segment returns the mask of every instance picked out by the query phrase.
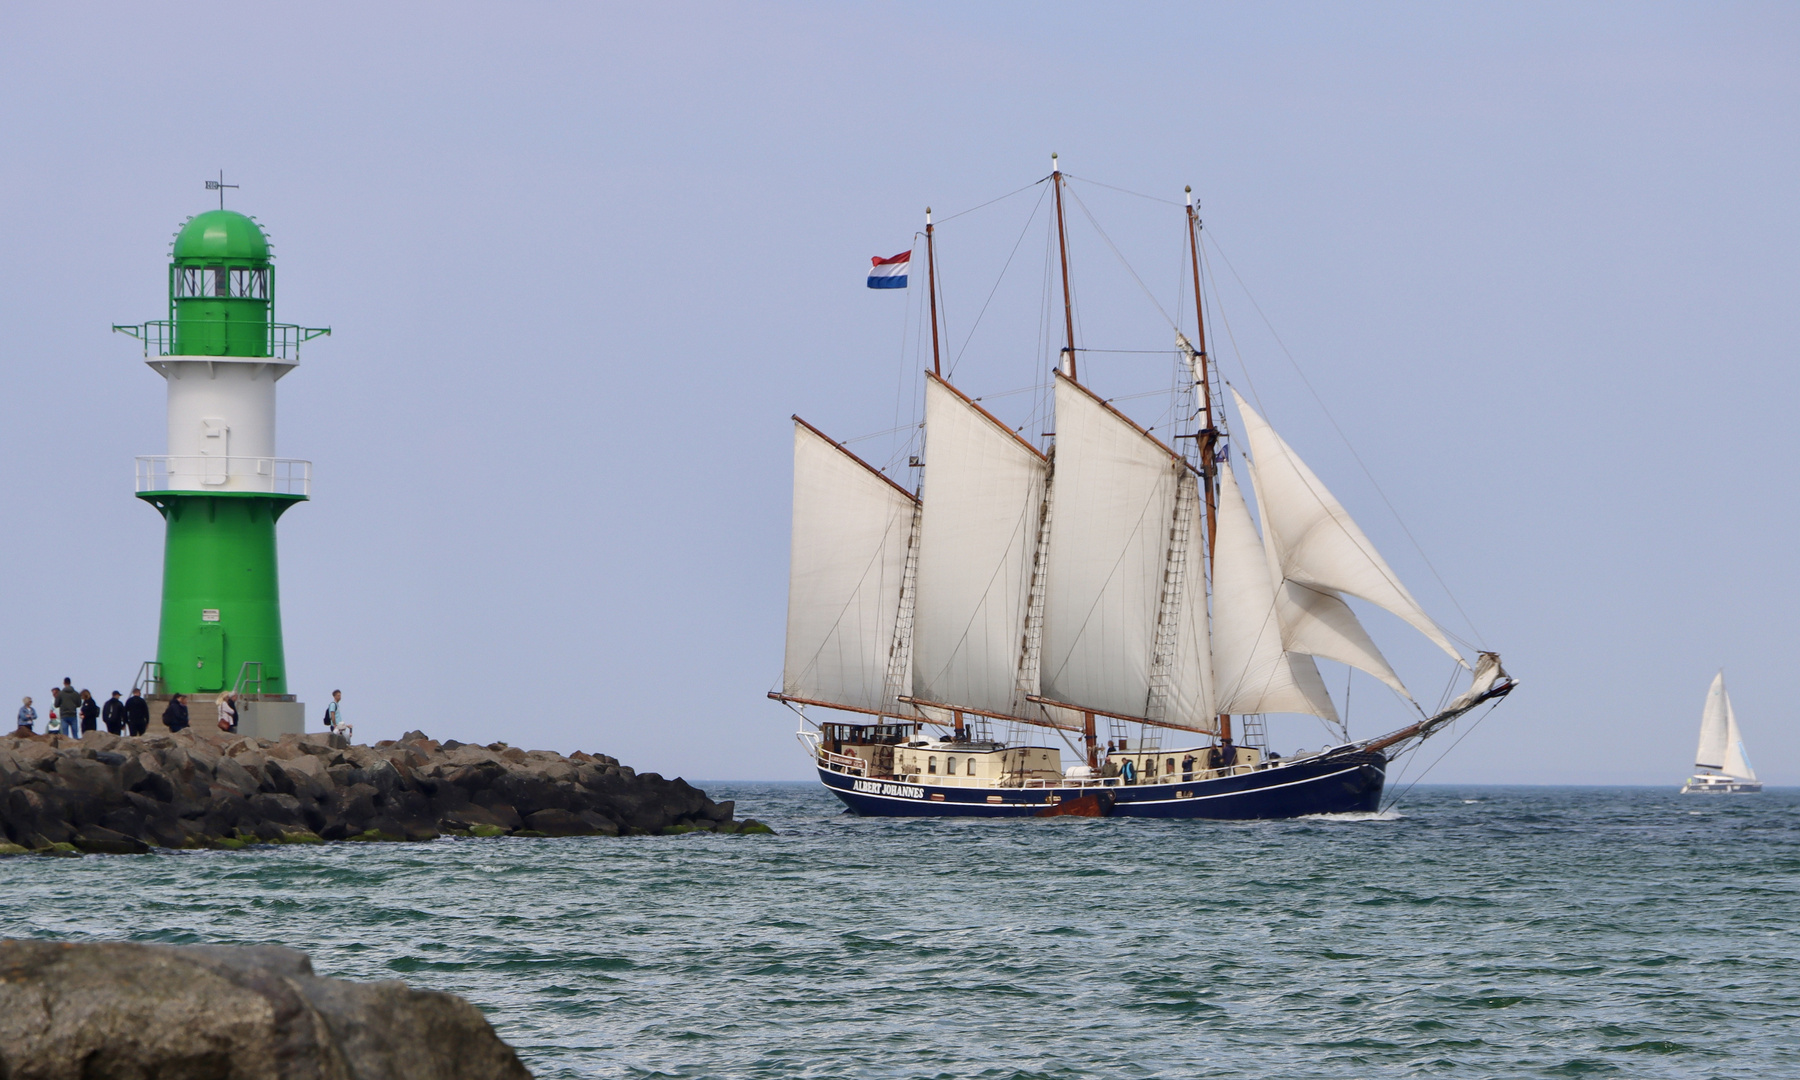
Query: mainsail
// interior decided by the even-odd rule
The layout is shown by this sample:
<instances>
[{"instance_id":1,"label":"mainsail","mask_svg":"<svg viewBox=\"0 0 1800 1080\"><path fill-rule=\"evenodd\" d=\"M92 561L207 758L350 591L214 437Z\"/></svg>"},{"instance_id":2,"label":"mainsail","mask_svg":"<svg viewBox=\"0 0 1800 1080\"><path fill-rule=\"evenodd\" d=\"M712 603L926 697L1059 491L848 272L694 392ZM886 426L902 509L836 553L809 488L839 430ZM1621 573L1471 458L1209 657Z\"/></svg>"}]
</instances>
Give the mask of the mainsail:
<instances>
[{"instance_id":1,"label":"mainsail","mask_svg":"<svg viewBox=\"0 0 1800 1080\"><path fill-rule=\"evenodd\" d=\"M1043 697L1121 718L1146 719L1211 730L1213 725L1199 518L1193 473L1180 456L1061 372L1055 381L1056 441L1053 514L1050 525L1040 667Z\"/></svg>"},{"instance_id":2,"label":"mainsail","mask_svg":"<svg viewBox=\"0 0 1800 1080\"><path fill-rule=\"evenodd\" d=\"M1213 615L1212 656L1217 688L1217 711L1229 714L1270 713L1311 713L1336 723L1338 716L1310 655L1285 652L1267 556L1229 463L1218 468L1217 519L1213 566Z\"/></svg>"},{"instance_id":3,"label":"mainsail","mask_svg":"<svg viewBox=\"0 0 1800 1080\"><path fill-rule=\"evenodd\" d=\"M935 375L927 377L925 473L929 495L923 506L917 566L913 645L913 698L1003 716L1025 711L1018 677L1034 559L1047 480L1047 462L1042 454Z\"/></svg>"},{"instance_id":4,"label":"mainsail","mask_svg":"<svg viewBox=\"0 0 1800 1080\"><path fill-rule=\"evenodd\" d=\"M899 709L884 691L885 675L892 646L915 503L915 497L796 417L790 586L783 693L790 697L870 711Z\"/></svg>"},{"instance_id":5,"label":"mainsail","mask_svg":"<svg viewBox=\"0 0 1800 1080\"><path fill-rule=\"evenodd\" d=\"M1754 781L1756 776L1747 758L1731 701L1720 671L1715 677L1709 689L1703 712L1699 744L1695 763L1702 768L1715 769L1733 778Z\"/></svg>"},{"instance_id":6,"label":"mainsail","mask_svg":"<svg viewBox=\"0 0 1800 1080\"><path fill-rule=\"evenodd\" d=\"M1318 601L1318 597L1344 592L1361 598L1402 618L1466 668L1467 664L1436 623L1426 614L1344 508L1293 451L1234 389L1233 393L1253 457L1253 473L1267 542L1282 579L1312 592L1294 594L1295 605L1328 629L1321 636L1336 635L1356 644L1353 653L1365 653L1366 633L1348 634L1347 607L1341 615L1331 603ZM1333 656L1382 678L1397 689L1402 689L1383 659L1377 668L1338 656Z\"/></svg>"},{"instance_id":7,"label":"mainsail","mask_svg":"<svg viewBox=\"0 0 1800 1080\"><path fill-rule=\"evenodd\" d=\"M1709 688L1703 710L1696 762L1697 767L1723 770L1727 751L1729 700L1721 671L1715 677Z\"/></svg>"}]
</instances>

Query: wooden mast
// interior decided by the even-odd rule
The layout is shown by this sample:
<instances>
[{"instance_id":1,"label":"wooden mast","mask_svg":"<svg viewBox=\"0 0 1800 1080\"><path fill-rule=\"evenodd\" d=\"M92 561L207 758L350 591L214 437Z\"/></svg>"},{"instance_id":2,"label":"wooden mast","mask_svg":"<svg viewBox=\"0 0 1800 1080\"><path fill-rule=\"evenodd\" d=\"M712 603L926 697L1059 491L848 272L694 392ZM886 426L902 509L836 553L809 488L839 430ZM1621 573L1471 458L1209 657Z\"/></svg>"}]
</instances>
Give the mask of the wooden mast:
<instances>
[{"instance_id":1,"label":"wooden mast","mask_svg":"<svg viewBox=\"0 0 1800 1080\"><path fill-rule=\"evenodd\" d=\"M1186 187L1186 213L1194 294L1200 400L1203 426L1197 435L1205 507L1204 518L1207 567L1211 567L1216 546L1216 476L1215 447L1218 434L1210 392L1210 362L1207 351L1198 248L1198 236L1201 226L1190 185ZM1218 714L1220 739L1231 739L1231 718L1229 714Z\"/></svg>"},{"instance_id":2,"label":"wooden mast","mask_svg":"<svg viewBox=\"0 0 1800 1080\"><path fill-rule=\"evenodd\" d=\"M931 208L927 206L925 235L927 242L928 283L933 350L933 373L942 376L939 351L939 334L935 274L935 263L934 240Z\"/></svg>"},{"instance_id":3,"label":"wooden mast","mask_svg":"<svg viewBox=\"0 0 1800 1080\"><path fill-rule=\"evenodd\" d=\"M1073 340L1072 309L1063 200L1063 175L1060 171L1057 155L1053 152L1052 157L1053 170L1051 177L1054 187L1065 319L1065 346L1063 350L1064 371L1072 379L1077 378L1075 351Z\"/></svg>"}]
</instances>

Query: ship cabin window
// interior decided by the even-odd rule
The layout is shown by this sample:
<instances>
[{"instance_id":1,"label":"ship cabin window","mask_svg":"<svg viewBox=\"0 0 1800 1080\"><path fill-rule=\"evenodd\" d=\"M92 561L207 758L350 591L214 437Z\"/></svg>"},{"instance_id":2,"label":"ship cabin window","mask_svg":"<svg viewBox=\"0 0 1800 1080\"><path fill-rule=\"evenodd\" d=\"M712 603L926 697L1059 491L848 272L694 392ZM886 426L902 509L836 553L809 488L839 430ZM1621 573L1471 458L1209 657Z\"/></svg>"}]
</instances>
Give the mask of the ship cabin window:
<instances>
[{"instance_id":1,"label":"ship cabin window","mask_svg":"<svg viewBox=\"0 0 1800 1080\"><path fill-rule=\"evenodd\" d=\"M969 776L977 776L977 759L970 758L965 762L965 774Z\"/></svg>"},{"instance_id":2,"label":"ship cabin window","mask_svg":"<svg viewBox=\"0 0 1800 1080\"><path fill-rule=\"evenodd\" d=\"M937 760L935 756L928 757L928 773L934 775L938 773Z\"/></svg>"},{"instance_id":3,"label":"ship cabin window","mask_svg":"<svg viewBox=\"0 0 1800 1080\"><path fill-rule=\"evenodd\" d=\"M1166 760L1164 773L1173 774L1176 770L1176 763L1175 759L1171 757Z\"/></svg>"},{"instance_id":4,"label":"ship cabin window","mask_svg":"<svg viewBox=\"0 0 1800 1080\"><path fill-rule=\"evenodd\" d=\"M956 775L956 770L957 762L955 757L948 757L946 760L946 775Z\"/></svg>"}]
</instances>

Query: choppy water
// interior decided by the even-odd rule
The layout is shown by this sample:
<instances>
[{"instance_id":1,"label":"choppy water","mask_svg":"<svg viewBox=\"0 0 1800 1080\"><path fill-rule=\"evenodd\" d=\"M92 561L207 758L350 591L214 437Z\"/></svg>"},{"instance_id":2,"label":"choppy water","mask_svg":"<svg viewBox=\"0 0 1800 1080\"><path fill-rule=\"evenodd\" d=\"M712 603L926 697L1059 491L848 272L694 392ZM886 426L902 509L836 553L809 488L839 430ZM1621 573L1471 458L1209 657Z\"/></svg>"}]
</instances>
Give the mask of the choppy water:
<instances>
[{"instance_id":1,"label":"choppy water","mask_svg":"<svg viewBox=\"0 0 1800 1080\"><path fill-rule=\"evenodd\" d=\"M780 829L780 837L510 840L0 861L0 932L8 936L288 945L310 952L320 973L359 979L400 978L474 999L540 1077L1330 1077L1771 1077L1800 1075L1800 791L1708 798L1650 789L1418 788L1395 817L1239 824L1137 820L903 821L847 818L813 786L715 784L708 789Z\"/></svg>"}]
</instances>

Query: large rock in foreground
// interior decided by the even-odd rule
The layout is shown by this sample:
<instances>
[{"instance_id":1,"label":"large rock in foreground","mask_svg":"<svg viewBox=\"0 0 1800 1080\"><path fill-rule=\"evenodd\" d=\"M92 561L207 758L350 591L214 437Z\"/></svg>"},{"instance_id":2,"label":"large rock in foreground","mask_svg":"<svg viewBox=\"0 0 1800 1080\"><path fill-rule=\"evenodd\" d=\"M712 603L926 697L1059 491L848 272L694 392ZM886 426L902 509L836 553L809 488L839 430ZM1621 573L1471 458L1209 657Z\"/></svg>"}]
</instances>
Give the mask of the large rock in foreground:
<instances>
[{"instance_id":1,"label":"large rock in foreground","mask_svg":"<svg viewBox=\"0 0 1800 1080\"><path fill-rule=\"evenodd\" d=\"M454 995L414 990L399 982L356 983L314 976L306 954L273 946L247 948L0 940L0 1077L43 1080L530 1080L530 1073L471 1003Z\"/></svg>"},{"instance_id":2,"label":"large rock in foreground","mask_svg":"<svg viewBox=\"0 0 1800 1080\"><path fill-rule=\"evenodd\" d=\"M144 852L150 848L235 847L254 842L319 842L323 840L428 840L443 835L636 835L694 831L743 832L768 831L755 821L734 822L732 802L715 803L685 781L637 773L608 756L521 750L498 742L487 747L432 740L417 731L373 747L344 745L323 734L286 736L277 741L194 730L133 738L94 733L79 741L55 736L0 737L0 854L30 851Z\"/></svg>"}]
</instances>

